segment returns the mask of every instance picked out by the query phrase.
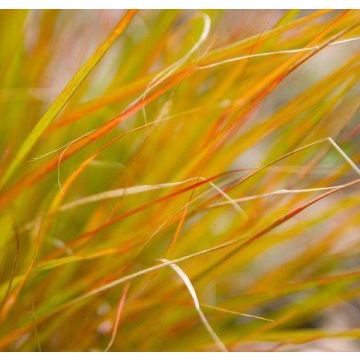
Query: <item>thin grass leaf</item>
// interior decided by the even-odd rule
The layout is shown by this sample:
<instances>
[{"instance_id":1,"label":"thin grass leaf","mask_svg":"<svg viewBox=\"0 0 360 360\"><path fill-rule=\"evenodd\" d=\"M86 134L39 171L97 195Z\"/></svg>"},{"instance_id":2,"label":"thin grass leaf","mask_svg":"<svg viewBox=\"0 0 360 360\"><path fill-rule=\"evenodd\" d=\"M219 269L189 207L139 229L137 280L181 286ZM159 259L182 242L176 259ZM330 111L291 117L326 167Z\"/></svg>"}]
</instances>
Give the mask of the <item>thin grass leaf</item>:
<instances>
[{"instance_id":1,"label":"thin grass leaf","mask_svg":"<svg viewBox=\"0 0 360 360\"><path fill-rule=\"evenodd\" d=\"M108 37L97 49L94 53L81 67L59 95L57 97L43 116L38 122L26 138L3 176L0 183L0 188L4 186L36 143L48 126L56 117L77 89L86 78L94 67L102 58L118 37L122 34L137 12L136 10L131 10L123 17L113 31Z\"/></svg>"}]
</instances>

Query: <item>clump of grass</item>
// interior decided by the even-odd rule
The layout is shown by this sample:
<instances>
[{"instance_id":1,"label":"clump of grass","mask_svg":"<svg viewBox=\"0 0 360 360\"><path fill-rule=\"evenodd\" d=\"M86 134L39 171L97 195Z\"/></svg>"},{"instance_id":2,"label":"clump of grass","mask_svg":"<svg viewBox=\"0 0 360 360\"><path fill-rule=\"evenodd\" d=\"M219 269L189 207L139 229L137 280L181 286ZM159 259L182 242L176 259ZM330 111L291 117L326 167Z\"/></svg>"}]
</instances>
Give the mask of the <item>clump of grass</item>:
<instances>
[{"instance_id":1,"label":"clump of grass","mask_svg":"<svg viewBox=\"0 0 360 360\"><path fill-rule=\"evenodd\" d=\"M327 349L327 339L342 339L335 349L355 348L360 328L351 321L355 314L346 307L356 304L360 291L358 253L360 158L359 138L360 12L355 10L239 12L235 11L41 11L0 11L0 113L0 240L0 349L14 351L128 351L297 350L315 342ZM330 319L336 315L345 318L346 328L334 327Z\"/></svg>"}]
</instances>

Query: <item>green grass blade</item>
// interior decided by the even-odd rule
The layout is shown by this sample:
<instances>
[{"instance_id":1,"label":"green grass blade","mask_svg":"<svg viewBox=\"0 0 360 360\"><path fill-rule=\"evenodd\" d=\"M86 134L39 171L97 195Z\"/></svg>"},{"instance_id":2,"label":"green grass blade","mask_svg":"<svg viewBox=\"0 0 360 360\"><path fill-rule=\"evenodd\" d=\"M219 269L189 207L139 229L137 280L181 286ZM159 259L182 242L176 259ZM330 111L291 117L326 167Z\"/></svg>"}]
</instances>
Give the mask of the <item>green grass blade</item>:
<instances>
[{"instance_id":1,"label":"green grass blade","mask_svg":"<svg viewBox=\"0 0 360 360\"><path fill-rule=\"evenodd\" d=\"M26 138L19 149L13 160L0 181L0 188L2 188L11 177L24 159L28 154L49 125L56 117L77 89L86 78L94 67L102 58L117 38L121 35L136 13L136 10L129 10L120 21L112 32L108 37L97 49L94 53L80 68L63 90L57 97L46 112L32 130Z\"/></svg>"}]
</instances>

